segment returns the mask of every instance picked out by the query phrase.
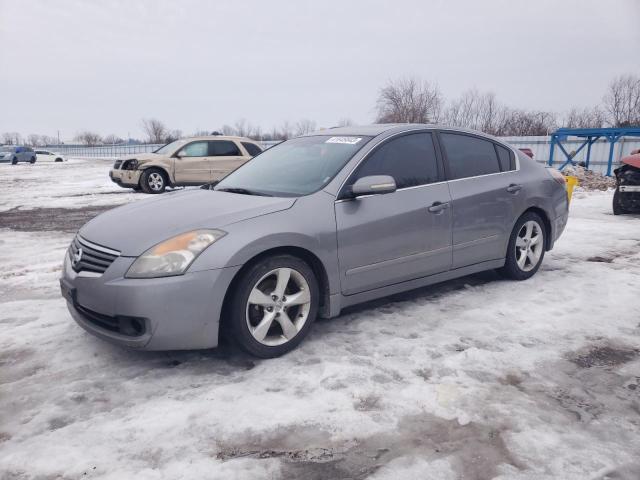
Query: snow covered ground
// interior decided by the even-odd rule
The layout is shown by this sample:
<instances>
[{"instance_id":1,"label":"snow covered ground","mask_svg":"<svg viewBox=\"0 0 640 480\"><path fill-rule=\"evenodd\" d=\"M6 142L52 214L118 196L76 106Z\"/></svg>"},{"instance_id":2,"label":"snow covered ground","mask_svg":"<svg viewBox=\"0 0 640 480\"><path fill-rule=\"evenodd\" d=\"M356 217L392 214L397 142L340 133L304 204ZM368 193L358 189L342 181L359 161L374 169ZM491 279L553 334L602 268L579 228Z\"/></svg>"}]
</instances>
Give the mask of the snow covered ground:
<instances>
[{"instance_id":1,"label":"snow covered ground","mask_svg":"<svg viewBox=\"0 0 640 480\"><path fill-rule=\"evenodd\" d=\"M611 215L611 192L575 193L568 228L533 280L517 283L501 280L491 271L357 307L335 319L318 321L308 339L295 351L280 359L259 362L225 345L214 351L157 353L126 351L88 335L71 320L57 287L61 261L78 222L106 206L143 199L147 196L118 188L107 179L109 163L95 160L46 165L0 165L0 426L0 478L275 479L414 479L640 479L640 217ZM55 231L55 222L39 223L52 216L59 219L63 231Z\"/></svg>"}]
</instances>

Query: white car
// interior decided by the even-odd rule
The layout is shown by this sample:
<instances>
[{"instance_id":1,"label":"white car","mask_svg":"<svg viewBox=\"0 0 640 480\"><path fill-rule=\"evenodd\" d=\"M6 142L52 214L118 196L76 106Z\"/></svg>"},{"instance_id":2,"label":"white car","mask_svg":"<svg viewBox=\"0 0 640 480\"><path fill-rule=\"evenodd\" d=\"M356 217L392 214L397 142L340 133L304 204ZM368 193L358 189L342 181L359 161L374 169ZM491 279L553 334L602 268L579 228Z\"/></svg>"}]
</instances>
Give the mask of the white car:
<instances>
[{"instance_id":1,"label":"white car","mask_svg":"<svg viewBox=\"0 0 640 480\"><path fill-rule=\"evenodd\" d=\"M35 151L38 161L45 161L62 162L67 160L62 154L45 150L37 150Z\"/></svg>"}]
</instances>

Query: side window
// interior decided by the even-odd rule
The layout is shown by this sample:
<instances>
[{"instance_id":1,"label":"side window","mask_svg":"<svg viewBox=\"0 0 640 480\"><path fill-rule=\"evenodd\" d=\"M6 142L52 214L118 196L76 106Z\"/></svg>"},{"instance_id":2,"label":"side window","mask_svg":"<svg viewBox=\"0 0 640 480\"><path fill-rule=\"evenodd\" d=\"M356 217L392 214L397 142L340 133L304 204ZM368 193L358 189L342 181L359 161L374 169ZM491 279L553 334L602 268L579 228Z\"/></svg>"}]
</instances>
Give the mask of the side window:
<instances>
[{"instance_id":1,"label":"side window","mask_svg":"<svg viewBox=\"0 0 640 480\"><path fill-rule=\"evenodd\" d=\"M501 172L495 148L493 142L476 137L466 135L450 133L441 133L440 136L449 166L449 175L450 179L458 179Z\"/></svg>"},{"instance_id":2,"label":"side window","mask_svg":"<svg viewBox=\"0 0 640 480\"><path fill-rule=\"evenodd\" d=\"M247 142L241 142L243 146L252 157L257 155L262 152L261 148L259 147L255 144Z\"/></svg>"},{"instance_id":3,"label":"side window","mask_svg":"<svg viewBox=\"0 0 640 480\"><path fill-rule=\"evenodd\" d=\"M395 180L398 189L436 182L439 178L438 167L432 133L417 133L402 136L385 143L371 154L357 170L350 184L359 178L372 175L391 175Z\"/></svg>"},{"instance_id":4,"label":"side window","mask_svg":"<svg viewBox=\"0 0 640 480\"><path fill-rule=\"evenodd\" d=\"M194 142L189 144L182 148L180 152L181 156L186 157L203 157L207 156L207 152L208 146L206 140L201 142Z\"/></svg>"},{"instance_id":5,"label":"side window","mask_svg":"<svg viewBox=\"0 0 640 480\"><path fill-rule=\"evenodd\" d=\"M220 140L216 141L209 141L209 156L241 156L241 152L235 143L231 141L225 140Z\"/></svg>"},{"instance_id":6,"label":"side window","mask_svg":"<svg viewBox=\"0 0 640 480\"><path fill-rule=\"evenodd\" d=\"M499 145L495 145L497 151L501 169L502 171L506 171L515 170L515 162L513 154L506 148Z\"/></svg>"}]
</instances>

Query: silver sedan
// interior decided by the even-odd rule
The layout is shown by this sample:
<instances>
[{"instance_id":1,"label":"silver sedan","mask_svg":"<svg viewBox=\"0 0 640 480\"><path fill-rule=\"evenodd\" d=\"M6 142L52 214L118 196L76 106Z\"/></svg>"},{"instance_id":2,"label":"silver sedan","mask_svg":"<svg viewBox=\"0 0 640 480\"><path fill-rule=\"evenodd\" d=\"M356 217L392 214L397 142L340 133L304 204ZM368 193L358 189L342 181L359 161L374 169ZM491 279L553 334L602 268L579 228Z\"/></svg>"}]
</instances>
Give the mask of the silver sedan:
<instances>
[{"instance_id":1,"label":"silver sedan","mask_svg":"<svg viewBox=\"0 0 640 480\"><path fill-rule=\"evenodd\" d=\"M131 347L150 350L211 348L217 346L220 330L226 330L243 349L261 358L282 355L302 342L317 317L334 317L346 306L493 268L512 280L526 280L536 273L545 255L563 231L569 214L565 180L556 170L546 169L501 140L476 132L430 125L378 125L333 129L295 138L268 149L220 181L203 189L172 193L163 197L116 208L93 219L81 228L65 256L61 288L72 316L86 330L106 340Z\"/></svg>"}]
</instances>

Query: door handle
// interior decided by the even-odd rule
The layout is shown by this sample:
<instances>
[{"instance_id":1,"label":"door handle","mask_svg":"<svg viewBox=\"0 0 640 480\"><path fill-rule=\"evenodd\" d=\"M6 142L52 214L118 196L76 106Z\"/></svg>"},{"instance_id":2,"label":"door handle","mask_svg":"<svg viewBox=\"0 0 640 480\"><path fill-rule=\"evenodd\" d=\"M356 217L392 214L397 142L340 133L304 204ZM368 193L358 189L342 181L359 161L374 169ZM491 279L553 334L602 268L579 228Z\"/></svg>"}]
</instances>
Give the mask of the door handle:
<instances>
[{"instance_id":1,"label":"door handle","mask_svg":"<svg viewBox=\"0 0 640 480\"><path fill-rule=\"evenodd\" d=\"M517 184L511 184L505 189L510 193L516 193L522 189L522 186Z\"/></svg>"},{"instance_id":2,"label":"door handle","mask_svg":"<svg viewBox=\"0 0 640 480\"><path fill-rule=\"evenodd\" d=\"M432 204L432 205L428 207L428 211L432 213L436 213L437 214L442 212L449 207L449 203L447 202L441 202L437 201Z\"/></svg>"}]
</instances>

